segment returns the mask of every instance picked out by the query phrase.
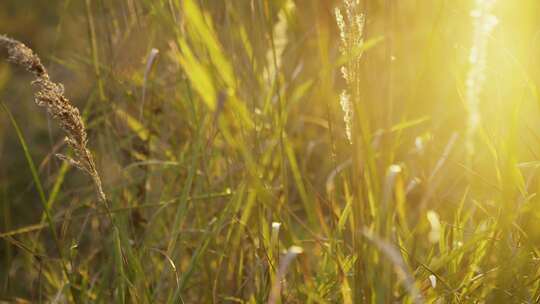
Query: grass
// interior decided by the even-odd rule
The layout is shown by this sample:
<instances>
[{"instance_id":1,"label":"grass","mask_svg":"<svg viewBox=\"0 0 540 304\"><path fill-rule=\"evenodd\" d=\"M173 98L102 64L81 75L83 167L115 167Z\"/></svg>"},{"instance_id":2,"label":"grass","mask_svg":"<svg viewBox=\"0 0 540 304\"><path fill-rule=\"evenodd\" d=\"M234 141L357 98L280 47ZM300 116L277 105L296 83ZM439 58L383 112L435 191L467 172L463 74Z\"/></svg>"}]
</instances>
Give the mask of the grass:
<instances>
[{"instance_id":1,"label":"grass","mask_svg":"<svg viewBox=\"0 0 540 304\"><path fill-rule=\"evenodd\" d=\"M85 126L83 140L62 143L63 131L76 138L58 113L48 124L47 115L33 104L26 71L0 61L0 303L505 303L528 303L540 301L539 244L538 114L537 4L534 0L494 2L493 8L481 1L360 1L227 1L193 0L51 1L51 5L31 7L9 0L0 5L0 26L8 19L13 32L5 33L34 48L54 81L64 84L65 92L47 100L71 101L82 109L76 120ZM85 152L95 159L96 166L85 168L92 178L73 168ZM22 15L38 34L26 33L15 17L2 16L7 11ZM95 191L96 175L105 192ZM481 60L471 60L471 51L480 54ZM490 21L489 31L482 28L483 19Z\"/></svg>"}]
</instances>

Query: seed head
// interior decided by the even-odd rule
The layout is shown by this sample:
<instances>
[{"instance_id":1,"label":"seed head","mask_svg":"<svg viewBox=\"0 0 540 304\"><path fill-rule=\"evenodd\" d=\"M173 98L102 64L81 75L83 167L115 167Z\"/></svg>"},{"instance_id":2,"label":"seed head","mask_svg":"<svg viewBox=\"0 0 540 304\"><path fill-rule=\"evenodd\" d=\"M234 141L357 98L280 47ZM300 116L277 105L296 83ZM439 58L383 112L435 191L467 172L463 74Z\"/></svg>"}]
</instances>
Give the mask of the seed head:
<instances>
[{"instance_id":1,"label":"seed head","mask_svg":"<svg viewBox=\"0 0 540 304\"><path fill-rule=\"evenodd\" d=\"M88 139L84 123L78 109L70 103L64 94L64 88L62 84L52 82L47 72L40 59L32 50L22 43L4 35L0 35L0 48L6 48L9 55L8 60L12 63L24 68L35 76L35 80L31 83L37 90L35 94L35 102L38 106L46 108L47 112L53 120L55 120L66 134L66 143L71 147L75 154L73 158L68 157L64 155L56 155L60 158L67 161L89 175L92 179L95 185L98 196L101 202L106 202L106 197L102 189L101 180L96 169L92 153L87 149Z\"/></svg>"}]
</instances>

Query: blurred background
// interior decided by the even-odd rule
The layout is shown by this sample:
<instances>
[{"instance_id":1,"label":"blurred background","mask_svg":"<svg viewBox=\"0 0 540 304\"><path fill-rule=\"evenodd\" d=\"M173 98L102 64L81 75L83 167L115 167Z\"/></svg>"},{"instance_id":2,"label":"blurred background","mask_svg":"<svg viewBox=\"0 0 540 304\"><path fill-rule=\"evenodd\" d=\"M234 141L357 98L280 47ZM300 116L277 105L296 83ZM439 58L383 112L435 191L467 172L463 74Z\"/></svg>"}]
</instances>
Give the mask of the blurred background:
<instances>
[{"instance_id":1,"label":"blurred background","mask_svg":"<svg viewBox=\"0 0 540 304\"><path fill-rule=\"evenodd\" d=\"M177 0L150 1L144 0L27 1L3 0L0 5L0 32L25 43L40 56L53 80L64 85L67 97L80 109L86 121L90 141L112 208L121 209L123 241L143 264L132 272L130 284L152 290L143 299L166 300L178 282L166 273L169 262L158 252L167 252L181 275L184 299L202 302L234 302L234 298L264 300L273 277L262 257L271 222L284 222L283 248L300 243L308 252L291 282L301 281L322 299L341 302L342 290L331 283L344 281L343 258L357 259L362 251L366 259L353 268L356 300L368 298L371 285L360 281L378 276L376 270L368 271L373 252L355 243L358 232L378 221L382 207L374 207L370 191L382 199L386 170L392 163L402 166L402 185L408 186L405 207L408 237L399 235L403 246L430 260L435 248L424 237L430 228L425 211L436 210L444 224L452 225L459 207L469 210L466 225L472 234L479 225L490 225L503 215L524 230L533 249L540 240L536 194L540 131L538 107L540 1L498 1L493 12L499 22L489 37L487 65L480 107L481 122L472 163L466 161L465 138L467 119L466 83L472 39L474 1L362 0L360 6L366 18L364 39L368 45L361 59L355 129L366 126L369 149L361 146L361 131L355 131L355 144L348 144L338 95L346 86L339 71L339 34L333 10L345 4L331 0L293 0L193 1L201 10L212 35L205 37ZM71 268L89 300L121 298L111 260L114 255L110 231L104 219L91 213L98 209L90 179L53 156L66 151L62 131L33 100L32 75L4 60L8 53L0 50L0 100L14 116L28 146L60 234L65 257L59 256L44 222L42 205L20 142L6 111L0 111L0 234L0 300L43 301L64 292L59 262L69 255ZM360 208L353 207L354 220L339 229L335 227L350 198ZM331 257L338 252L341 272L315 266L322 257ZM233 82L227 79L227 65L219 65L211 47L214 34L221 54L232 68ZM300 287L283 299L302 304L309 293ZM516 259L516 272L537 264L528 258ZM460 277L457 267L440 272L451 283ZM513 289L521 280L505 284L507 276L500 275L492 281ZM407 260L419 285L428 274L416 272L415 263ZM180 205L136 207L179 199ZM328 239L340 240L330 251L324 245ZM207 107L205 89L209 95L216 108ZM180 234L179 247L171 243L175 233ZM492 263L501 263L504 258L494 253ZM512 291L527 295L527 285ZM210 229L216 220L221 225L218 232ZM127 288L133 302L138 291ZM520 271L519 275L531 277L536 272ZM153 48L159 51L155 58L150 57ZM508 250L518 250L517 240ZM532 250L514 254L527 256Z\"/></svg>"}]
</instances>

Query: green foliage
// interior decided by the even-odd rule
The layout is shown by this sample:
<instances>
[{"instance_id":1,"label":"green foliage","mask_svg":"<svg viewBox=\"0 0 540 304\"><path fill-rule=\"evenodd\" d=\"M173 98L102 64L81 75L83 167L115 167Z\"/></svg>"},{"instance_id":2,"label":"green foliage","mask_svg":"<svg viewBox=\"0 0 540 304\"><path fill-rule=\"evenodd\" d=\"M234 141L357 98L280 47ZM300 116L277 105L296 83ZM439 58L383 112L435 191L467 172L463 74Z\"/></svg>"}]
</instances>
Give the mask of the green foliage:
<instances>
[{"instance_id":1,"label":"green foliage","mask_svg":"<svg viewBox=\"0 0 540 304\"><path fill-rule=\"evenodd\" d=\"M482 121L474 134L467 136L467 77L472 28L470 13L475 1L361 1L355 12L366 14L363 35L349 40L360 42L343 52L333 9L338 6L350 26L345 7L353 2L298 0L262 1L175 0L53 1L29 7L24 1L6 0L0 4L0 26L35 49L55 80L64 84L66 95L81 108L111 210L102 210L88 178L52 156L65 148L59 130L48 126L45 114L33 105L27 79L22 72L0 61L0 221L0 301L75 303L480 303L528 303L540 300L540 250L538 152L539 147L537 29L538 1L499 1L494 12L500 19L489 40L484 87L478 98ZM344 122L340 99L341 91L347 91L352 115ZM354 72L354 81L342 80L341 67ZM475 155L466 150L467 141L474 140Z\"/></svg>"}]
</instances>

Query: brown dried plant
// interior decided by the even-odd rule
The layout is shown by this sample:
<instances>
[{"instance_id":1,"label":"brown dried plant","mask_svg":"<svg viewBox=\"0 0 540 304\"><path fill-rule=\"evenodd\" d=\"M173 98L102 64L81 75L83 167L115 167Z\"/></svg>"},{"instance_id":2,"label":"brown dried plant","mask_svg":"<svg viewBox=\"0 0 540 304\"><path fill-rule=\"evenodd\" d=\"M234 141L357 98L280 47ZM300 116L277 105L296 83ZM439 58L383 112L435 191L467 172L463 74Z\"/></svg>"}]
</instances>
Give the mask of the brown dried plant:
<instances>
[{"instance_id":1,"label":"brown dried plant","mask_svg":"<svg viewBox=\"0 0 540 304\"><path fill-rule=\"evenodd\" d=\"M106 197L102 188L102 184L91 152L87 147L88 139L84 123L78 109L65 97L63 84L52 82L47 72L40 59L29 47L18 41L4 35L0 35L0 48L5 48L9 55L8 60L14 64L21 66L34 75L35 79L31 84L37 88L35 95L35 101L38 106L45 107L49 115L59 124L61 128L67 135L65 139L66 143L71 147L74 152L73 158L60 154L56 154L60 159L65 160L89 175L93 180L99 200L104 203L106 202Z\"/></svg>"}]
</instances>

